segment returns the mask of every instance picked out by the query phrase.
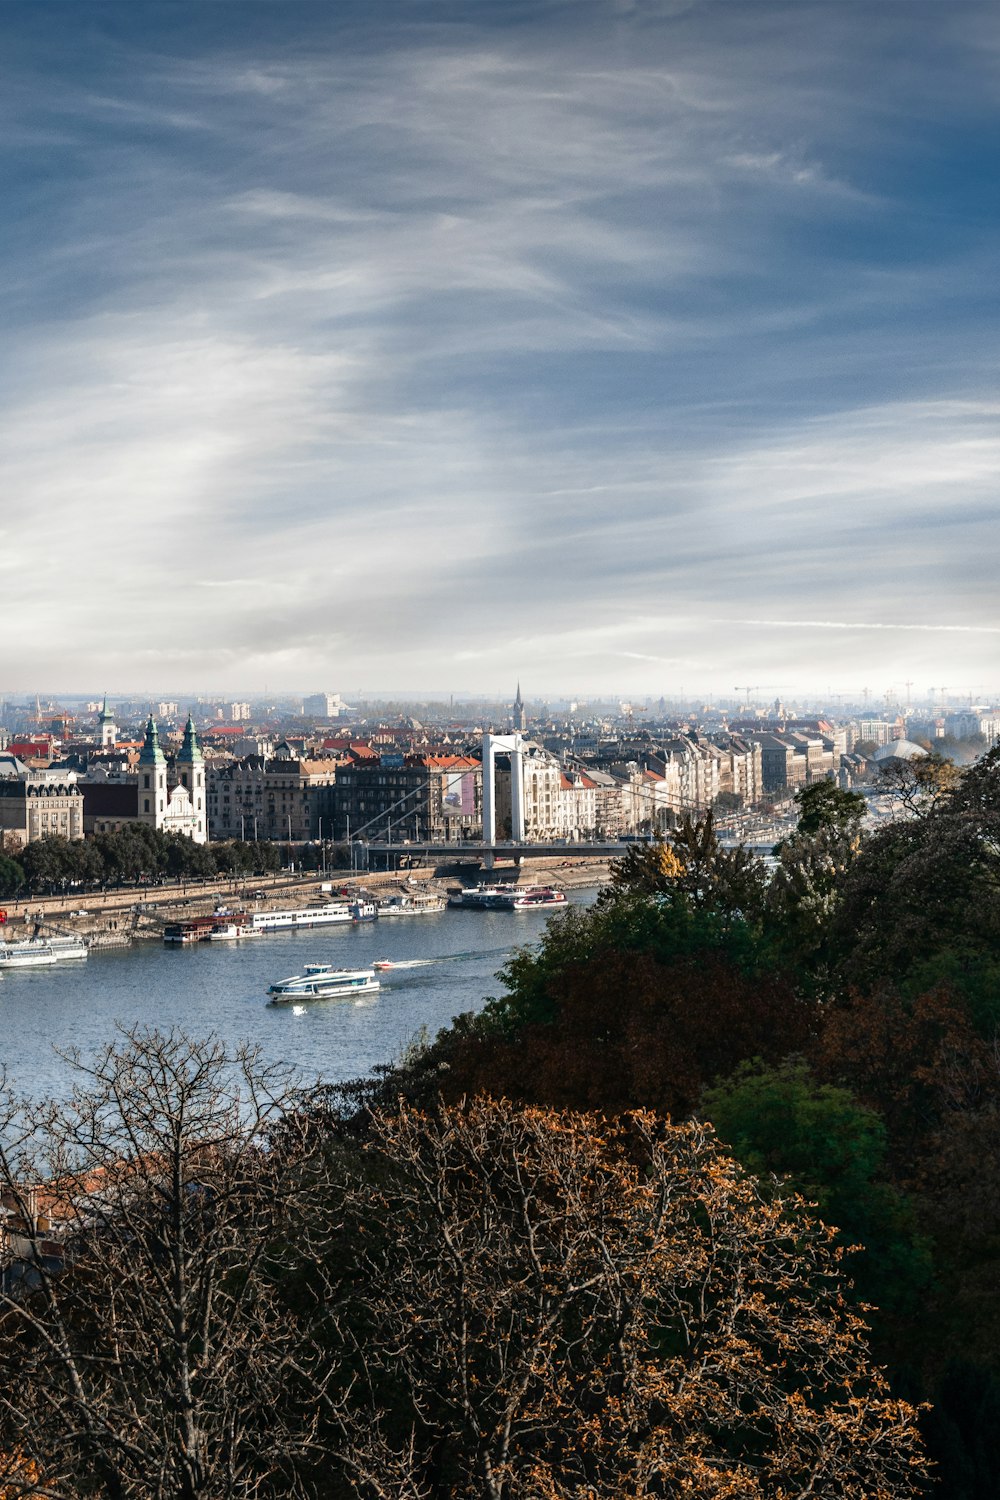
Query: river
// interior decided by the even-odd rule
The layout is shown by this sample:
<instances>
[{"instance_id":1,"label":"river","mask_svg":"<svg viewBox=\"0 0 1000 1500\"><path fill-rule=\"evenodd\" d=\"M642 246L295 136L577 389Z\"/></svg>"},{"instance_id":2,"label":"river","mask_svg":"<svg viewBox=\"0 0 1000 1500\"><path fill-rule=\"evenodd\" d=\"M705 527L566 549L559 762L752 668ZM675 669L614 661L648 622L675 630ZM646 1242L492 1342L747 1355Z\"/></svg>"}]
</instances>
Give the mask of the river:
<instances>
[{"instance_id":1,"label":"river","mask_svg":"<svg viewBox=\"0 0 1000 1500\"><path fill-rule=\"evenodd\" d=\"M376 923L272 934L238 943L204 943L176 948L144 940L127 949L93 952L85 963L33 970L6 970L0 980L1 1058L10 1085L35 1097L65 1095L73 1072L59 1052L76 1047L85 1057L114 1039L117 1025L175 1028L194 1038L214 1033L230 1045L247 1040L259 1044L265 1060L291 1064L305 1080L335 1082L367 1074L376 1064L394 1061L423 1026L433 1035L459 1013L478 1010L486 997L501 990L495 974L516 947L538 941L552 912L448 910L431 916L390 918ZM383 972L379 994L354 1001L332 999L295 1006L269 1006L266 987L316 961L357 968L382 958L432 960L417 967ZM571 904L590 904L597 890L589 888L567 892Z\"/></svg>"}]
</instances>

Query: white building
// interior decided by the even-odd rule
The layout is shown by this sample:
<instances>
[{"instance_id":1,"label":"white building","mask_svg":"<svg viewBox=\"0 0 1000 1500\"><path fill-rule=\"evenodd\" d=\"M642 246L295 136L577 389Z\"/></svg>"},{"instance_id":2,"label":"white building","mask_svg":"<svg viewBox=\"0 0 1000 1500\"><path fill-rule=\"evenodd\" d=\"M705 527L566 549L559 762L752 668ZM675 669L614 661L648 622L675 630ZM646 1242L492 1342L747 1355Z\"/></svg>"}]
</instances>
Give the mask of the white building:
<instances>
[{"instance_id":1,"label":"white building","mask_svg":"<svg viewBox=\"0 0 1000 1500\"><path fill-rule=\"evenodd\" d=\"M190 714L187 721L181 748L169 766L159 743L155 720L150 714L137 767L138 821L151 824L161 832L184 834L197 843L207 843L207 817L204 761Z\"/></svg>"},{"instance_id":2,"label":"white building","mask_svg":"<svg viewBox=\"0 0 1000 1500\"><path fill-rule=\"evenodd\" d=\"M303 702L303 712L305 716L323 719L335 719L347 712L349 707L342 699L339 693L331 693L321 692L306 697Z\"/></svg>"}]
</instances>

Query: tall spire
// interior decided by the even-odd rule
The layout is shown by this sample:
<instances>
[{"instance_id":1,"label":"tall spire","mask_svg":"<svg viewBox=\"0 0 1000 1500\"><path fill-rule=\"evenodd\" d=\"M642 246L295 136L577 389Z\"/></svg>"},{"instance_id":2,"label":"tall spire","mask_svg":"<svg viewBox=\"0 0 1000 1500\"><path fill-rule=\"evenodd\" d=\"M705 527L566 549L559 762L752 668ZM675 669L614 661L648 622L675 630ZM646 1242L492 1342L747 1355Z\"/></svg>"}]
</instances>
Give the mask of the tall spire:
<instances>
[{"instance_id":1,"label":"tall spire","mask_svg":"<svg viewBox=\"0 0 1000 1500\"><path fill-rule=\"evenodd\" d=\"M165 757L159 745L156 723L151 712L147 722L144 743L139 758L139 765L160 765L165 764Z\"/></svg>"},{"instance_id":2,"label":"tall spire","mask_svg":"<svg viewBox=\"0 0 1000 1500\"><path fill-rule=\"evenodd\" d=\"M193 763L203 761L203 756L194 727L192 715L189 713L186 724L181 748L176 757L179 762Z\"/></svg>"}]
</instances>

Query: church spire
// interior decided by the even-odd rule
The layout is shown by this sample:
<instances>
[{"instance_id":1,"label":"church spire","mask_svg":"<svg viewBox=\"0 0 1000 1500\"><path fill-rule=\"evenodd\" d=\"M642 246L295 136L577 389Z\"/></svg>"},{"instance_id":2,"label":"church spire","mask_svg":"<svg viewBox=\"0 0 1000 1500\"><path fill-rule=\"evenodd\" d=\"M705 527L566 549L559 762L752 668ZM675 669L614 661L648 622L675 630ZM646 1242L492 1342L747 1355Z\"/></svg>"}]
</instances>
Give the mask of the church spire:
<instances>
[{"instance_id":1,"label":"church spire","mask_svg":"<svg viewBox=\"0 0 1000 1500\"><path fill-rule=\"evenodd\" d=\"M194 727L192 715L189 713L186 723L182 745L176 757L178 762L192 763L203 761L203 756Z\"/></svg>"},{"instance_id":2,"label":"church spire","mask_svg":"<svg viewBox=\"0 0 1000 1500\"><path fill-rule=\"evenodd\" d=\"M151 712L147 722L144 741L139 760L139 765L165 765L165 758L158 741L158 733L155 721Z\"/></svg>"}]
</instances>

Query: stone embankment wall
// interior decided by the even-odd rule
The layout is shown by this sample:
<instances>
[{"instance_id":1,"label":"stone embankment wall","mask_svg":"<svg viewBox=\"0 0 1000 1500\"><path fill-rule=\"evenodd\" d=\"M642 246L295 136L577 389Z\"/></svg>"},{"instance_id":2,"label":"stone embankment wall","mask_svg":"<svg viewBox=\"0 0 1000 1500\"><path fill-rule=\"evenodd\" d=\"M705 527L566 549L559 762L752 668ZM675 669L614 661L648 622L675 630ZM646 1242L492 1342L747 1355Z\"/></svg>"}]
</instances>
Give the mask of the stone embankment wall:
<instances>
[{"instance_id":1,"label":"stone embankment wall","mask_svg":"<svg viewBox=\"0 0 1000 1500\"><path fill-rule=\"evenodd\" d=\"M331 884L334 892L362 888L384 894L417 886L440 890L484 880L515 881L521 885L550 884L569 889L604 883L607 878L607 861L585 858L527 861L519 868L500 866L488 874L473 862L422 867L401 874L392 872L281 874L264 877L171 882L167 885L5 902L8 920L0 935L16 941L38 930L46 934L76 932L99 947L125 946L135 938L159 938L165 923L197 916L221 905L257 910L285 906L304 906L322 894L321 884Z\"/></svg>"}]
</instances>

